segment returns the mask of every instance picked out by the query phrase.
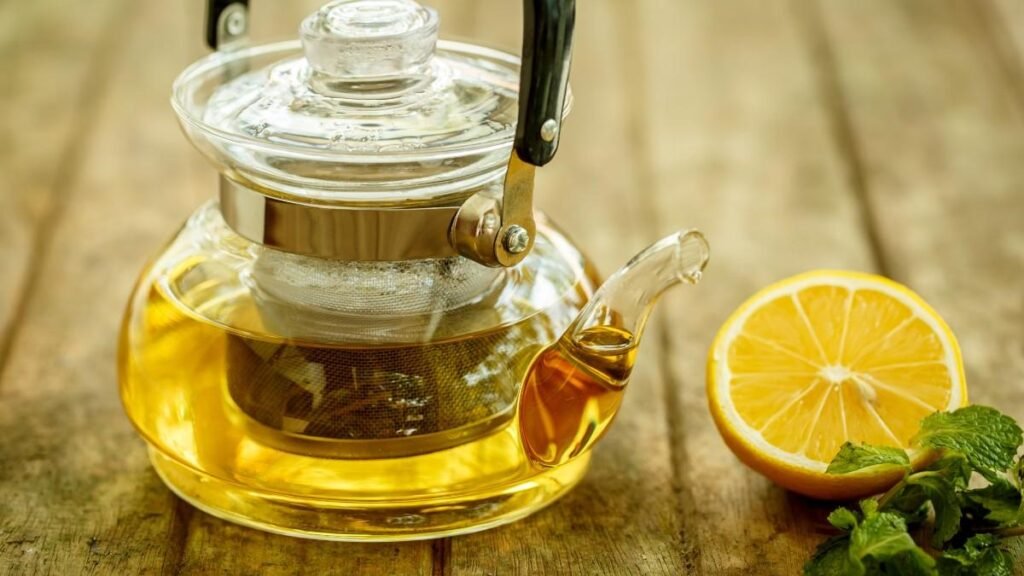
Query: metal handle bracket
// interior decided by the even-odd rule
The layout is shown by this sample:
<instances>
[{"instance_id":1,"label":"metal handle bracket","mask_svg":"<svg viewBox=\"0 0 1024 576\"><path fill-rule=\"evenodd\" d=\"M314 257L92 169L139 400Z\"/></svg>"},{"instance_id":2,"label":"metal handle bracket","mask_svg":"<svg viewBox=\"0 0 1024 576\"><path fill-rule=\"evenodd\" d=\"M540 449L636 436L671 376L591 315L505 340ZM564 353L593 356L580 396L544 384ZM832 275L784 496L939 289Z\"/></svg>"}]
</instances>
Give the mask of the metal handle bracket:
<instances>
[{"instance_id":1,"label":"metal handle bracket","mask_svg":"<svg viewBox=\"0 0 1024 576\"><path fill-rule=\"evenodd\" d=\"M515 139L500 197L492 193L480 193L466 201L453 222L450 235L452 244L460 254L488 266L515 266L528 255L534 243L536 228L533 211L533 195L535 168L547 164L557 151L568 84L575 13L575 0L524 0L524 34L519 96L519 115Z\"/></svg>"}]
</instances>

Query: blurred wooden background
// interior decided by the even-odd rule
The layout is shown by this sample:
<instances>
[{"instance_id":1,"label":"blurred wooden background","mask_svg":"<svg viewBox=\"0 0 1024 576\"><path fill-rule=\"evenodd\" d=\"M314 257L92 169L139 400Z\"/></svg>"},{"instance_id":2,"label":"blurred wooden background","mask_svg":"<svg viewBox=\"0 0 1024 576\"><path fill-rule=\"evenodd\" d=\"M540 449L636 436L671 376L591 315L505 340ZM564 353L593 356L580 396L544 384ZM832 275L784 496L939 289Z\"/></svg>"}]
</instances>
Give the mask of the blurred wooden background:
<instances>
[{"instance_id":1,"label":"blurred wooden background","mask_svg":"<svg viewBox=\"0 0 1024 576\"><path fill-rule=\"evenodd\" d=\"M202 0L0 0L0 549L0 574L412 574L435 575L556 574L795 574L824 533L827 507L789 494L742 467L722 444L705 408L703 361L714 332L730 311L758 286L813 267L840 267L883 272L914 287L946 317L961 338L974 402L992 404L1024 419L1024 0L580 0L573 79L577 102L556 161L540 173L539 201L608 272L654 238L682 226L701 226L713 242L713 260L702 286L674 294L660 310L618 423L596 452L593 470L581 486L554 506L517 524L466 537L400 545L337 544L294 540L233 526L193 510L161 486L118 403L114 357L120 315L136 273L192 210L216 192L216 175L179 133L168 102L170 84L179 71L201 55ZM521 5L513 0L450 0L429 2L441 10L443 34L518 49ZM254 39L289 37L317 1L254 0Z\"/></svg>"}]
</instances>

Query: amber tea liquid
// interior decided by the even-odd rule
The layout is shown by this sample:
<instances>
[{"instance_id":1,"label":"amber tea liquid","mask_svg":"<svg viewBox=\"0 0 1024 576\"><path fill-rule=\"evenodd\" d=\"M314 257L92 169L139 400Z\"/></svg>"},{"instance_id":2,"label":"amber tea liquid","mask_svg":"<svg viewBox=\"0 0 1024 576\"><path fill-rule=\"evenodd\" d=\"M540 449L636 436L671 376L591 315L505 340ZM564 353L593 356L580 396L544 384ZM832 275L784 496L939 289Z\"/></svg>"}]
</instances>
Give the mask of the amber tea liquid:
<instances>
[{"instance_id":1,"label":"amber tea liquid","mask_svg":"<svg viewBox=\"0 0 1024 576\"><path fill-rule=\"evenodd\" d=\"M277 422L257 419L239 407L237 387L243 394L254 390L232 380L230 362L238 363L238 338L224 328L195 315L155 283L147 293L140 291L135 303L144 313L129 314L124 333L132 335L132 345L123 341L120 362L123 401L130 418L150 444L153 464L166 483L189 502L217 516L269 530L314 537L334 538L351 533L350 539L412 539L481 529L524 516L571 488L585 473L588 455L552 470L539 466L528 457L512 412L461 439L417 447L416 438L404 438L401 445L417 454L377 457L372 450L359 452L359 442L350 440L344 452L355 446L356 452L329 456L336 439L293 433L309 422L290 422L290 429L276 429ZM290 400L295 411L311 404L308 395L294 394ZM236 298L229 294L207 306L239 306ZM453 416L440 412L424 418L435 427ZM261 367L249 357L242 366L250 372ZM339 437L347 429L335 426L328 433ZM316 356L331 353L306 349L301 354ZM234 316L258 313L254 310L240 310ZM520 381L528 358L518 370ZM380 398L377 391L366 398ZM350 383L340 375L336 381Z\"/></svg>"},{"instance_id":2,"label":"amber tea liquid","mask_svg":"<svg viewBox=\"0 0 1024 576\"><path fill-rule=\"evenodd\" d=\"M526 454L537 464L548 467L563 465L584 452L600 439L618 411L622 400L624 389L635 360L637 342L630 332L615 327L599 326L582 331L576 337L564 336L555 344L541 352L527 373L520 398L519 425Z\"/></svg>"}]
</instances>

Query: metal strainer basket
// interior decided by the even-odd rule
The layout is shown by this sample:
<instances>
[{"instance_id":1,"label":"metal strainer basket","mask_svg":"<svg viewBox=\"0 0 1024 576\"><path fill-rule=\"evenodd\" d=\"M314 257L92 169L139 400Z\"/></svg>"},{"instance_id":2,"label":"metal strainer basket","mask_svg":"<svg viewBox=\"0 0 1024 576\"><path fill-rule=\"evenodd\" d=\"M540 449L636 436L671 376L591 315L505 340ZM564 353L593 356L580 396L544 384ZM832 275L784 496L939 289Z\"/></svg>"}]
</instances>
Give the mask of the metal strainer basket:
<instances>
[{"instance_id":1,"label":"metal strainer basket","mask_svg":"<svg viewBox=\"0 0 1024 576\"><path fill-rule=\"evenodd\" d=\"M252 292L265 327L282 336L279 342L230 335L227 344L227 387L234 403L253 423L266 442L288 449L338 457L395 457L445 448L490 431L510 419L520 383L521 371L536 351L553 338L556 329L542 313L511 325L437 339L438 334L463 331L447 324L446 310L484 299L492 285L500 284L500 273L460 258L389 263L351 263L266 251L253 267Z\"/></svg>"}]
</instances>

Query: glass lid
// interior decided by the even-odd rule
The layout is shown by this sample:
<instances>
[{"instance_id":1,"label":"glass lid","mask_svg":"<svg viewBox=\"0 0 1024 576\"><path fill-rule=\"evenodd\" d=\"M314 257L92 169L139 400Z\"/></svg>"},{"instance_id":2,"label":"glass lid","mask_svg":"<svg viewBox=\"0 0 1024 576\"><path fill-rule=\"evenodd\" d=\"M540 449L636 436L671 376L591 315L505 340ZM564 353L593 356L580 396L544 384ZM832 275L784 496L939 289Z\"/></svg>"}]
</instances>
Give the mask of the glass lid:
<instances>
[{"instance_id":1,"label":"glass lid","mask_svg":"<svg viewBox=\"0 0 1024 576\"><path fill-rule=\"evenodd\" d=\"M460 197L500 177L515 134L520 65L516 56L467 44L438 41L439 16L436 11L410 0L334 0L306 18L300 26L300 40L212 54L187 68L175 82L173 104L185 130L196 146L227 172L263 187L318 200L416 202Z\"/></svg>"}]
</instances>

